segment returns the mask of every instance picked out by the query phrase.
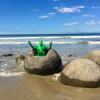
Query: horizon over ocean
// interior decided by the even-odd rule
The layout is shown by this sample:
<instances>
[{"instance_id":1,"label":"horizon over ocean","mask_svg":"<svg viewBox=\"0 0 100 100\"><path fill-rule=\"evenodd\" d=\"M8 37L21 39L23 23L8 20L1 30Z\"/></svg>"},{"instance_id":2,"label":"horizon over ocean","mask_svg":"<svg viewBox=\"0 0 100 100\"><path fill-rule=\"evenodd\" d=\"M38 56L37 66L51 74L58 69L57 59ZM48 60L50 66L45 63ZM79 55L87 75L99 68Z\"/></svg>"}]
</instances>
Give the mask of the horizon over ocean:
<instances>
[{"instance_id":1,"label":"horizon over ocean","mask_svg":"<svg viewBox=\"0 0 100 100\"><path fill-rule=\"evenodd\" d=\"M92 43L93 45L93 43L96 44L100 44L100 33L83 33L85 34L79 33L73 33L67 34L63 33L61 34L12 34L6 35L8 34L4 35L0 35L0 45L3 44L9 44L7 45L12 44L17 44L15 45L22 44L26 44L27 42L27 41L31 40L33 43L38 44L36 43L40 40L44 40L46 44L47 43L50 41L51 41L55 44L72 44L84 42L86 43L86 42L90 44Z\"/></svg>"},{"instance_id":2,"label":"horizon over ocean","mask_svg":"<svg viewBox=\"0 0 100 100\"><path fill-rule=\"evenodd\" d=\"M46 34L48 33L44 34L0 34L0 37L13 37L18 36L18 37L22 36L26 37L33 36L92 36L97 35L95 36L100 36L100 32L95 33L97 32L91 33L87 33L89 32L85 33L81 32L83 33L58 33Z\"/></svg>"}]
</instances>

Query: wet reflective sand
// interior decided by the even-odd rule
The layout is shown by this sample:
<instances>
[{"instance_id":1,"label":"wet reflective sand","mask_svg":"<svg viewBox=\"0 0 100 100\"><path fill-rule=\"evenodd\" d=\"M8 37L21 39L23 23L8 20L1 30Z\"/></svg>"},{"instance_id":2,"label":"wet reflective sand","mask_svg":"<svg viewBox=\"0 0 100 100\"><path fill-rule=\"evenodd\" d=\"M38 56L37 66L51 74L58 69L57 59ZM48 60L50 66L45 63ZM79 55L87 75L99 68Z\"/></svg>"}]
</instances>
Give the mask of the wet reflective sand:
<instances>
[{"instance_id":1,"label":"wet reflective sand","mask_svg":"<svg viewBox=\"0 0 100 100\"><path fill-rule=\"evenodd\" d=\"M84 88L68 86L61 84L58 80L58 82L53 80L52 77L54 76L44 76L30 75L26 74L23 76L14 77L4 78L0 78L0 100L100 100L100 88Z\"/></svg>"}]
</instances>

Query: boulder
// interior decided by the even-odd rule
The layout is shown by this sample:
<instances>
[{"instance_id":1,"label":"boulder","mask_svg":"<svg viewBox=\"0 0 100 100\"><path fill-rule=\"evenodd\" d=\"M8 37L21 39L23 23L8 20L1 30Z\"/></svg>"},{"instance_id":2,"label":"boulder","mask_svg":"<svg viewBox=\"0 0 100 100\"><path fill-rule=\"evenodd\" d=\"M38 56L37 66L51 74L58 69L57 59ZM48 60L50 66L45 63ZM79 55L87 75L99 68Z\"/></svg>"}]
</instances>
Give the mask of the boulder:
<instances>
[{"instance_id":1,"label":"boulder","mask_svg":"<svg viewBox=\"0 0 100 100\"><path fill-rule=\"evenodd\" d=\"M97 65L97 64L90 60L86 59L81 59L79 58L69 63L68 65L64 67L63 72L62 70L60 79L63 84L66 84L74 86L85 87L96 87L100 86L100 66Z\"/></svg>"},{"instance_id":2,"label":"boulder","mask_svg":"<svg viewBox=\"0 0 100 100\"><path fill-rule=\"evenodd\" d=\"M97 64L100 65L100 50L95 50L93 51L92 51L88 53L83 57L85 58L93 61Z\"/></svg>"},{"instance_id":3,"label":"boulder","mask_svg":"<svg viewBox=\"0 0 100 100\"><path fill-rule=\"evenodd\" d=\"M60 57L58 53L53 49L49 50L49 51L46 56L34 56L32 53L28 53L28 55L26 55L25 59L24 63L25 61L24 66L25 69L28 73L33 74L46 75L53 74L57 72L61 71L62 67L62 62Z\"/></svg>"}]
</instances>

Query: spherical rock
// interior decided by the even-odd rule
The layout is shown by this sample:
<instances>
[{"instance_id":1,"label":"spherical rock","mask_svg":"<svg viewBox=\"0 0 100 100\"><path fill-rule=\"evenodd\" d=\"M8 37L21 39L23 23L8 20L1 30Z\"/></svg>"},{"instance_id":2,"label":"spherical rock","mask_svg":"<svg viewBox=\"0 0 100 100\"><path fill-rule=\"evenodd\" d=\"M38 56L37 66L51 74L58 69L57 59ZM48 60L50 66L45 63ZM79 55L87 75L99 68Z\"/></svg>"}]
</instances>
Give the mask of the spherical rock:
<instances>
[{"instance_id":1,"label":"spherical rock","mask_svg":"<svg viewBox=\"0 0 100 100\"><path fill-rule=\"evenodd\" d=\"M61 73L61 79L60 79L63 84L66 84L74 86L85 87L96 87L100 86L100 66L97 65L97 64L90 60L84 59L77 59L71 62L66 66L64 68L62 72Z\"/></svg>"},{"instance_id":2,"label":"spherical rock","mask_svg":"<svg viewBox=\"0 0 100 100\"><path fill-rule=\"evenodd\" d=\"M36 56L28 54L25 58L25 59L24 63L25 61L24 67L27 72L31 74L32 74L47 75L55 73L61 71L62 67L62 62L60 57L58 53L53 49L49 50L49 51L46 56Z\"/></svg>"},{"instance_id":3,"label":"spherical rock","mask_svg":"<svg viewBox=\"0 0 100 100\"><path fill-rule=\"evenodd\" d=\"M93 51L92 51L88 53L83 57L85 58L93 61L97 64L100 65L100 50L95 50Z\"/></svg>"}]
</instances>

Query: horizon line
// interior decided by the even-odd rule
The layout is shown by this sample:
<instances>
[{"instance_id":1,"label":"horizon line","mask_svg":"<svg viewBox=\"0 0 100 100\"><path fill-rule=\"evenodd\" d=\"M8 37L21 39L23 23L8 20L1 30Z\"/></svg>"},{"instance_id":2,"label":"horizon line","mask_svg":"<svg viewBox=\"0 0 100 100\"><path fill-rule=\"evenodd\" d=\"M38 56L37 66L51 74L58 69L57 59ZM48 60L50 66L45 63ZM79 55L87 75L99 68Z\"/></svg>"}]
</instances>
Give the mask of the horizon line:
<instances>
[{"instance_id":1,"label":"horizon line","mask_svg":"<svg viewBox=\"0 0 100 100\"><path fill-rule=\"evenodd\" d=\"M0 37L5 36L52 36L50 35L57 36L55 35L59 36L66 35L64 36L75 35L100 35L100 32L81 32L77 33L53 33L49 34L51 33L46 34L48 33L44 34L0 34Z\"/></svg>"}]
</instances>

